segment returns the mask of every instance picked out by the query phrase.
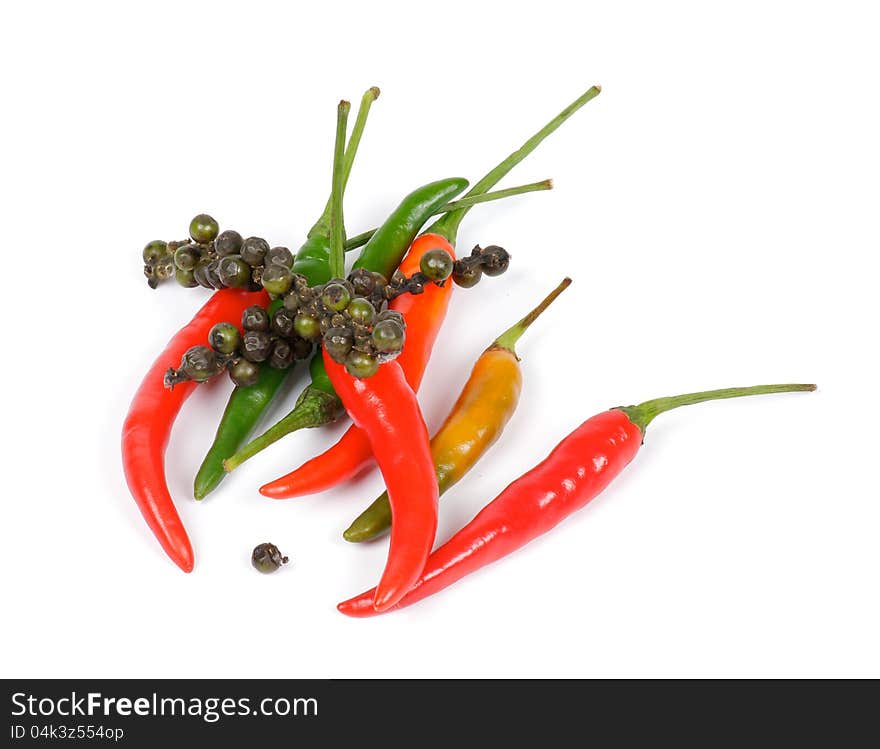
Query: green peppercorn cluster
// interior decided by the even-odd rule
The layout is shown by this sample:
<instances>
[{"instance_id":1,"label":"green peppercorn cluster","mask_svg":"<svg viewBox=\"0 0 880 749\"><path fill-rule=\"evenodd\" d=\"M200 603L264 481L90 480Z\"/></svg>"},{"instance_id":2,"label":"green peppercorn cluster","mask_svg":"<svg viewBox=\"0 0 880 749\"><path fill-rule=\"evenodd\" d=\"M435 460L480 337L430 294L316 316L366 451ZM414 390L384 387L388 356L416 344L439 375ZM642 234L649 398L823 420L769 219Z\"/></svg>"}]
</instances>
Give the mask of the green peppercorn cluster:
<instances>
[{"instance_id":1,"label":"green peppercorn cluster","mask_svg":"<svg viewBox=\"0 0 880 749\"><path fill-rule=\"evenodd\" d=\"M200 285L216 289L229 287L258 289L262 286L273 298L282 302L272 313L257 304L244 311L240 327L230 322L217 323L210 331L208 345L194 346L185 353L178 368L169 368L164 379L167 387L186 381L205 382L226 369L235 385L246 386L256 383L262 363L277 369L287 369L297 360L308 358L317 343L352 375L361 379L374 375L380 365L397 357L403 349L407 332L403 315L387 307L390 301L404 293L422 294L427 284L443 285L449 279L466 288L474 286L483 275L498 276L508 268L510 256L501 246L475 247L469 256L455 260L442 248L431 249L422 256L419 271L408 277L397 270L389 282L382 275L362 268L354 270L347 278L333 279L326 284L310 287L305 277L293 271L294 257L287 247L270 247L264 239L253 237L244 239L235 231L220 232L216 220L202 213L190 222L191 242L150 242L144 250L145 272L152 287L173 274L182 286Z\"/></svg>"},{"instance_id":2,"label":"green peppercorn cluster","mask_svg":"<svg viewBox=\"0 0 880 749\"><path fill-rule=\"evenodd\" d=\"M244 311L240 327L226 321L213 326L208 335L208 345L191 347L184 355L178 369L169 369L165 377L167 387L185 381L205 382L226 369L235 385L246 386L256 383L262 362L276 369L286 369L296 360L307 358L312 354L315 344L322 343L334 360L344 364L351 374L358 377L367 377L374 374L380 364L397 356L402 350L405 337L405 323L401 314L387 308L390 297L411 279L398 280L397 285L386 285L383 276L362 269L354 271L347 279L334 279L323 285L310 287L305 278L283 266L266 266L283 269L284 292L278 287L272 292L282 303L271 313L262 306L254 305Z\"/></svg>"},{"instance_id":3,"label":"green peppercorn cluster","mask_svg":"<svg viewBox=\"0 0 880 749\"><path fill-rule=\"evenodd\" d=\"M333 360L344 365L349 373L360 378L368 377L375 373L380 364L396 357L403 349L406 328L403 316L398 312L388 309L388 299L385 295L386 285L382 276L358 268L348 279L331 281L323 289L317 304L322 346ZM305 313L313 316L315 311Z\"/></svg>"},{"instance_id":4,"label":"green peppercorn cluster","mask_svg":"<svg viewBox=\"0 0 880 749\"><path fill-rule=\"evenodd\" d=\"M156 240L149 242L143 250L144 272L150 286L154 289L162 281L175 278L180 285L188 288L199 286L212 289L218 289L231 287L258 290L267 271L270 284L277 275L273 265L289 268L293 265L293 254L284 246L271 247L265 239L255 236L244 238L239 232L232 230L220 232L218 222L208 214L200 214L192 219L189 228L190 240L167 242Z\"/></svg>"},{"instance_id":5,"label":"green peppercorn cluster","mask_svg":"<svg viewBox=\"0 0 880 749\"><path fill-rule=\"evenodd\" d=\"M175 278L180 285L189 288L199 286L211 289L246 288L255 291L262 287L275 296L284 296L293 285L293 253L285 246L271 247L265 239L255 236L244 238L235 230L219 231L218 221L206 214L199 214L192 219L189 226L190 240L175 241L153 240L143 248L144 273L151 288L156 288L160 282ZM496 276L506 271L511 257L503 248L493 245L486 248L475 247L470 256L453 261L443 249L430 250L422 259L421 272L416 274L405 284L396 276L388 286L387 300L402 293L421 293L426 282L442 280L450 276L457 285L467 289L476 285L483 275Z\"/></svg>"}]
</instances>

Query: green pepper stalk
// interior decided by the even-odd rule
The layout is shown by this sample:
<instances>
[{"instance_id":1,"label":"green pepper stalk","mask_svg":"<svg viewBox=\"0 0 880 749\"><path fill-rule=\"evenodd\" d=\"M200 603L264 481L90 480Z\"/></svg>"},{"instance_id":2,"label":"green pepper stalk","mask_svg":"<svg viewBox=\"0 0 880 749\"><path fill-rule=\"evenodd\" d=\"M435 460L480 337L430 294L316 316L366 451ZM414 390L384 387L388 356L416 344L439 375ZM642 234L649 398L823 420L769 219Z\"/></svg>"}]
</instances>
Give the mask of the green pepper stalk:
<instances>
[{"instance_id":1,"label":"green pepper stalk","mask_svg":"<svg viewBox=\"0 0 880 749\"><path fill-rule=\"evenodd\" d=\"M593 86L576 99L532 136L519 148L498 164L473 186L460 201L462 205L439 219L426 231L444 236L451 244L455 243L460 222L477 201L464 203L487 193L547 137L584 105L599 94L602 88ZM329 417L325 421L320 409L322 403L326 409L328 390L316 383L327 381L322 362L312 367L313 383L306 388L293 411L225 463L226 470L230 471L242 462L282 437L298 429L316 427L330 422ZM373 263L372 253L392 230L389 221L371 234L356 267L363 262L366 255ZM396 245L396 263L385 273L390 274L399 263L414 238L414 233L406 246ZM337 403L328 413L341 413L341 403ZM370 270L375 270L379 268L367 266ZM440 212L442 206L437 206L436 210Z\"/></svg>"},{"instance_id":2,"label":"green pepper stalk","mask_svg":"<svg viewBox=\"0 0 880 749\"><path fill-rule=\"evenodd\" d=\"M330 270L331 234L332 230L331 217L333 198L332 193L321 216L308 233L306 241L296 253L293 271L306 277L311 285L325 284L332 276ZM372 103L379 95L379 88L373 87L364 94L346 151L342 171L342 187L340 193L340 199L344 192Z\"/></svg>"},{"instance_id":3,"label":"green pepper stalk","mask_svg":"<svg viewBox=\"0 0 880 749\"><path fill-rule=\"evenodd\" d=\"M330 206L330 245L329 270L331 278L340 278L344 273L345 258L344 243L345 239L343 207L343 169L345 142L345 137L347 129L347 120L350 108L349 102L341 101L338 107L336 136L334 152L332 184Z\"/></svg>"},{"instance_id":4,"label":"green pepper stalk","mask_svg":"<svg viewBox=\"0 0 880 749\"><path fill-rule=\"evenodd\" d=\"M295 367L281 370L262 363L258 381L252 385L235 387L231 394L218 427L214 440L201 464L194 481L194 497L200 501L216 488L225 476L223 461L237 451L248 439L285 380ZM330 279L329 260L332 202L332 196L328 200L321 216L309 232L307 240L297 253L294 260L293 271L300 273L313 285L325 282ZM374 86L363 95L355 122L345 152L341 172L341 196L347 184L371 106L381 92ZM280 305L282 301L276 300L270 310Z\"/></svg>"},{"instance_id":5,"label":"green pepper stalk","mask_svg":"<svg viewBox=\"0 0 880 749\"><path fill-rule=\"evenodd\" d=\"M531 153L541 142L588 102L600 94L602 88L597 85L592 87L570 104L515 151L491 170L468 191L464 197L468 197L485 193L493 187L517 165ZM465 208L444 215L427 229L425 233L435 233L445 237L451 244L455 246L459 225L469 209Z\"/></svg>"}]
</instances>

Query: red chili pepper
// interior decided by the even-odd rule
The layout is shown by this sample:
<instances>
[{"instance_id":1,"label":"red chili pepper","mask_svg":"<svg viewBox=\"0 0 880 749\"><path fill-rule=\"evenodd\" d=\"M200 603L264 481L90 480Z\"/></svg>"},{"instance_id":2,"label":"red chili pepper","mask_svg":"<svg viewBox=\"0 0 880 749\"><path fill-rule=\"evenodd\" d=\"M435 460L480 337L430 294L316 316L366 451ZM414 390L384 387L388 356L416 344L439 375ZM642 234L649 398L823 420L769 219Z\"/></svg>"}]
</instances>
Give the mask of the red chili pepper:
<instances>
[{"instance_id":1,"label":"red chili pepper","mask_svg":"<svg viewBox=\"0 0 880 749\"><path fill-rule=\"evenodd\" d=\"M367 437L386 484L393 520L388 557L384 573L370 600L371 607L380 612L396 604L413 586L421 574L434 542L437 526L438 486L430 448L428 433L414 393L396 360L380 366L376 374L362 380L351 376L325 352L324 361L328 376L354 423Z\"/></svg>"},{"instance_id":2,"label":"red chili pepper","mask_svg":"<svg viewBox=\"0 0 880 749\"><path fill-rule=\"evenodd\" d=\"M124 471L129 488L148 525L170 558L185 572L192 571L194 564L192 547L168 490L164 470L164 454L173 423L183 403L195 389L197 383L187 382L179 384L172 390L165 389L163 378L167 368L178 366L183 355L191 346L204 344L212 326L219 322L238 319L246 308L254 304L268 304L268 296L265 291L249 292L228 288L216 292L185 327L178 331L148 371L133 399L122 430L122 450Z\"/></svg>"},{"instance_id":3,"label":"red chili pepper","mask_svg":"<svg viewBox=\"0 0 880 749\"><path fill-rule=\"evenodd\" d=\"M642 442L646 427L656 415L672 408L710 400L771 393L814 390L816 385L770 385L709 391L647 401L640 405L613 409L590 418L562 441L543 462L512 483L457 533L431 555L419 580L395 608L407 606L443 589L470 573L518 549L536 537L550 530L605 489L635 456ZM349 616L362 617L377 614L372 605L372 590L339 604L338 609Z\"/></svg>"},{"instance_id":4,"label":"red chili pepper","mask_svg":"<svg viewBox=\"0 0 880 749\"><path fill-rule=\"evenodd\" d=\"M267 497L280 499L320 492L355 476L374 462L374 456L367 435L356 425L350 427L339 441L323 453L308 461L293 471L261 487L260 492ZM402 313L406 321L406 343L396 362L402 369L412 391L418 390L434 344L447 311L454 284L449 280L442 287L429 283L421 295L404 294L392 300L390 307ZM454 249L447 239L437 234L425 234L415 239L399 270L409 277L419 270L421 258L429 249L442 248L455 259Z\"/></svg>"}]
</instances>

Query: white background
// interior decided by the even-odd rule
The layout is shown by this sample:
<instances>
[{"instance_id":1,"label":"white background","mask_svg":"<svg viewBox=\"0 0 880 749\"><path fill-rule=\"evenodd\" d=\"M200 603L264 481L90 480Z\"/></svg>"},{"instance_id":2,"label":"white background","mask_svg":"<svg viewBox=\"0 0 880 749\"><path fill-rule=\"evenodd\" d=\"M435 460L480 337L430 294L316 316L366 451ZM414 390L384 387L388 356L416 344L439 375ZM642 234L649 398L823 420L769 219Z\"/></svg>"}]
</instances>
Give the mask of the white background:
<instances>
[{"instance_id":1,"label":"white background","mask_svg":"<svg viewBox=\"0 0 880 749\"><path fill-rule=\"evenodd\" d=\"M2 10L2 181L5 340L2 583L0 660L3 676L880 676L877 452L878 199L880 195L877 17L872 3L504 3L447 1L435 6L411 3L28 3ZM129 400L156 352L207 297L204 289L146 288L138 254L147 239L180 237L192 215L207 210L225 226L295 248L325 203L337 100L381 86L344 205L351 234L376 224L410 188L443 176L478 177L593 82L604 90L511 175L505 186L553 176L556 190L474 210L463 225L459 245L501 243L515 255L508 275L458 292L422 390L428 426L438 426L482 348L568 273L576 282L521 343L525 388L520 410L491 454L442 501L441 542L586 417L607 407L697 389L780 381L818 382L819 392L709 404L664 415L651 426L643 452L603 497L531 546L407 611L369 620L346 620L333 606L377 581L387 548L347 545L339 533L381 487L377 474L319 497L281 502L262 499L255 488L326 447L339 428L292 437L250 462L201 505L190 499L191 479L209 442L231 385L206 386L188 402L173 432L167 460L169 483L196 549L196 570L186 576L164 557L127 493L120 464L119 431ZM260 576L248 566L250 549L264 539L276 542L294 562L275 576Z\"/></svg>"}]
</instances>

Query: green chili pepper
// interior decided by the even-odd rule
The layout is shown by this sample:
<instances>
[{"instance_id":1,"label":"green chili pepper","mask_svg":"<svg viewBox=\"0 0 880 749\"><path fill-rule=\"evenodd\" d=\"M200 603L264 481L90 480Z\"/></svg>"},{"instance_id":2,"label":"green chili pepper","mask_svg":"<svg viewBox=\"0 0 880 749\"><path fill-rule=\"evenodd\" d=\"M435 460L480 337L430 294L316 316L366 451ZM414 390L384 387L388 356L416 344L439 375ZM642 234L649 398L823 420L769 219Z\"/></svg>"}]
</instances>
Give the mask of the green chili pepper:
<instances>
[{"instance_id":1,"label":"green chili pepper","mask_svg":"<svg viewBox=\"0 0 880 749\"><path fill-rule=\"evenodd\" d=\"M247 440L286 378L296 367L278 371L263 363L258 381L254 385L235 388L231 394L213 442L206 455L194 481L194 497L201 500L215 489L226 475L222 462L235 453ZM330 280L330 244L332 195L327 201L324 211L307 236L307 240L296 253L292 270L306 277L310 285L317 285ZM374 87L364 93L342 164L342 190L347 183L372 103L379 95L379 89ZM277 299L269 309L273 312L281 302Z\"/></svg>"},{"instance_id":2,"label":"green chili pepper","mask_svg":"<svg viewBox=\"0 0 880 749\"><path fill-rule=\"evenodd\" d=\"M225 476L223 468L223 460L236 451L252 432L266 408L277 392L289 371L276 369L268 366L261 366L258 381L252 385L245 387L235 387L229 399L220 422L213 442L206 455L194 480L194 497L199 501L216 488ZM271 316L282 304L281 299L272 301L268 309Z\"/></svg>"},{"instance_id":3,"label":"green chili pepper","mask_svg":"<svg viewBox=\"0 0 880 749\"><path fill-rule=\"evenodd\" d=\"M584 105L599 94L602 88L593 86L576 99L533 135L518 149L510 154L480 179L462 198L463 205L444 215L432 224L427 231L445 236L454 246L460 222L476 201L467 200L487 193L547 137ZM303 427L321 426L321 423L302 423L296 413L297 409L307 410L312 414L317 413L317 401L307 397L308 389L301 396L295 409L277 424L244 448L250 457L287 434ZM395 234L393 225L386 228L390 220L374 232L368 232L354 239L369 238L355 267L366 267L370 270L376 270L387 277L396 267L384 272L376 266L385 260L380 256L380 239L370 248L376 236L385 237L389 243ZM399 252L396 257L396 265L400 261L417 233L417 228L405 246L393 245ZM227 470L231 470L246 459L238 454L227 462ZM418 190L406 198L400 208L421 191ZM369 257L373 267L364 262L364 256ZM326 377L321 364L320 373ZM439 212L441 206L437 205L435 210ZM391 247L386 245L390 255ZM425 214L424 222L430 214ZM313 386L315 374L313 369Z\"/></svg>"},{"instance_id":4,"label":"green chili pepper","mask_svg":"<svg viewBox=\"0 0 880 749\"><path fill-rule=\"evenodd\" d=\"M468 181L462 178L451 178L430 183L413 191L403 199L399 205L373 235L364 247L353 268L362 268L379 273L389 280L425 222L440 208L468 187Z\"/></svg>"}]
</instances>

